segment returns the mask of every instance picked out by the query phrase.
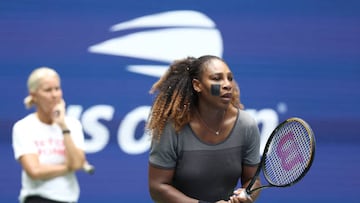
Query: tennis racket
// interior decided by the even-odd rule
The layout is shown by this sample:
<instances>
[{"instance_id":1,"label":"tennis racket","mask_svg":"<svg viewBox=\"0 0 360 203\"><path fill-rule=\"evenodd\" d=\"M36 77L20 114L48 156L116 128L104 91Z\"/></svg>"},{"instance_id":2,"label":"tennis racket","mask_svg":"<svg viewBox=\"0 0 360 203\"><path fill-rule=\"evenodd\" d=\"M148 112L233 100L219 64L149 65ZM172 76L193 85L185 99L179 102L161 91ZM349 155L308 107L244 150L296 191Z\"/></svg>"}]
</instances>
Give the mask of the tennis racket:
<instances>
[{"instance_id":1,"label":"tennis racket","mask_svg":"<svg viewBox=\"0 0 360 203\"><path fill-rule=\"evenodd\" d=\"M248 187L239 194L244 197L249 197L254 191L271 187L285 187L292 186L303 178L309 170L313 162L315 151L315 138L313 132L308 123L299 118L289 118L276 127L268 139L264 149L260 164ZM262 169L265 179L270 184L254 188L252 188Z\"/></svg>"}]
</instances>

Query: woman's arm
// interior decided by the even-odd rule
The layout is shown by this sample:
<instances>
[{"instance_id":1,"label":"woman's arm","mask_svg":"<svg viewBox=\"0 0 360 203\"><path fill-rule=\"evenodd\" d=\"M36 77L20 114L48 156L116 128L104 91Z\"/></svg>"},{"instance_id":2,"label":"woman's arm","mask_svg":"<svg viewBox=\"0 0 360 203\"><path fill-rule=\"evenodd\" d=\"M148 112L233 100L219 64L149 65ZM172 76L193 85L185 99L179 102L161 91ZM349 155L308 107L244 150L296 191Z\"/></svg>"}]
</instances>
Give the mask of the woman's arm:
<instances>
[{"instance_id":1,"label":"woman's arm","mask_svg":"<svg viewBox=\"0 0 360 203\"><path fill-rule=\"evenodd\" d=\"M38 155L34 154L25 154L20 157L19 160L20 163L25 172L33 179L38 180L44 180L56 177L61 176L69 172L68 167L64 164L52 164L54 165L46 164L40 164L38 157Z\"/></svg>"},{"instance_id":2,"label":"woman's arm","mask_svg":"<svg viewBox=\"0 0 360 203\"><path fill-rule=\"evenodd\" d=\"M174 173L174 169L163 169L157 168L149 164L148 179L149 177L149 189L151 197L155 202L160 203L198 203L198 200L190 198L172 186L171 184Z\"/></svg>"},{"instance_id":3,"label":"woman's arm","mask_svg":"<svg viewBox=\"0 0 360 203\"><path fill-rule=\"evenodd\" d=\"M258 167L259 166L245 166L244 164L243 168L242 177L242 187L245 188L248 186L251 180L255 174ZM260 190L256 190L258 191L254 191L251 195L251 199L252 197L253 202L257 199L260 193ZM257 179L252 187L253 188L257 188L261 186L261 183L259 178L257 178Z\"/></svg>"},{"instance_id":4,"label":"woman's arm","mask_svg":"<svg viewBox=\"0 0 360 203\"><path fill-rule=\"evenodd\" d=\"M229 203L253 203L258 197L260 193L260 190L257 190L253 192L250 196L250 198L241 196L240 193L244 190L245 190L248 185L249 185L251 180L255 174L257 169L257 167L255 166L243 166L243 172L241 176L241 181L242 187L234 191L234 195L230 197ZM257 188L261 186L260 180L258 177L251 188Z\"/></svg>"},{"instance_id":5,"label":"woman's arm","mask_svg":"<svg viewBox=\"0 0 360 203\"><path fill-rule=\"evenodd\" d=\"M243 169L241 178L242 188L239 189L234 192L236 194L230 198L230 202L233 203L250 203L255 202L255 201L258 197L260 193L260 190L254 191L250 196L250 198L242 197L238 196L241 192L243 190L250 184L251 180L255 174L257 169L257 166L249 166L243 165ZM261 186L261 183L259 178L257 178L252 187L252 188L256 188Z\"/></svg>"},{"instance_id":6,"label":"woman's arm","mask_svg":"<svg viewBox=\"0 0 360 203\"><path fill-rule=\"evenodd\" d=\"M71 137L71 132L68 132L64 133L64 143L65 149L66 163L69 169L73 171L77 170L82 169L85 163L85 154L82 149L77 148L73 141Z\"/></svg>"},{"instance_id":7,"label":"woman's arm","mask_svg":"<svg viewBox=\"0 0 360 203\"><path fill-rule=\"evenodd\" d=\"M77 147L74 143L72 139L71 134L72 133L69 129L65 121L65 101L61 99L61 102L54 107L53 121L58 124L62 131L63 135L63 141L65 148L66 164L69 169L73 171L77 170L82 169L85 163L85 155L84 151L78 148Z\"/></svg>"}]
</instances>

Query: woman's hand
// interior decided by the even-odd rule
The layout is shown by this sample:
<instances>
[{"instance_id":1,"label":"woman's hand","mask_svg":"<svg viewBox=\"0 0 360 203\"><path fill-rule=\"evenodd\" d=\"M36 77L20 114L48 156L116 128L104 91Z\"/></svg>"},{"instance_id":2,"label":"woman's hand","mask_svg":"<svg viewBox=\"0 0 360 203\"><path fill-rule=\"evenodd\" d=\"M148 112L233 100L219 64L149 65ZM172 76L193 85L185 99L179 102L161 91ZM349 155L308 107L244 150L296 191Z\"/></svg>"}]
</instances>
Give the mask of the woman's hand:
<instances>
[{"instance_id":1,"label":"woman's hand","mask_svg":"<svg viewBox=\"0 0 360 203\"><path fill-rule=\"evenodd\" d=\"M244 188L240 188L234 191L234 195L230 197L229 203L253 203L253 200L250 195L247 194Z\"/></svg>"},{"instance_id":2,"label":"woman's hand","mask_svg":"<svg viewBox=\"0 0 360 203\"><path fill-rule=\"evenodd\" d=\"M66 128L65 123L65 102L63 99L54 107L52 115L53 121L55 123L59 125L62 129Z\"/></svg>"}]
</instances>

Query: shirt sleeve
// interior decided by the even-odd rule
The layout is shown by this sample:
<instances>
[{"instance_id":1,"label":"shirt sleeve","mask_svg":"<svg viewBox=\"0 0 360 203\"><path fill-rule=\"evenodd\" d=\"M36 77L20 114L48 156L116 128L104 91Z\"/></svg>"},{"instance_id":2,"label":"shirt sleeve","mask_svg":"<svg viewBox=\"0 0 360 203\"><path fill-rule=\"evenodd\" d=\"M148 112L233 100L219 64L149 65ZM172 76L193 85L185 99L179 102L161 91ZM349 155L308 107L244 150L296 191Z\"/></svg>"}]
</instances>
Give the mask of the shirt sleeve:
<instances>
[{"instance_id":1,"label":"shirt sleeve","mask_svg":"<svg viewBox=\"0 0 360 203\"><path fill-rule=\"evenodd\" d=\"M15 123L12 130L12 144L14 152L14 156L17 161L22 155L27 154L36 154L38 153L37 148L34 141L32 140L32 136L28 136L27 130L28 130L24 124L20 122Z\"/></svg>"},{"instance_id":2,"label":"shirt sleeve","mask_svg":"<svg viewBox=\"0 0 360 203\"><path fill-rule=\"evenodd\" d=\"M151 144L149 159L150 164L151 164L157 167L170 169L175 168L178 154L177 151L177 144L178 140L177 137L178 135L176 134L174 129L171 124L168 123L159 139L153 138Z\"/></svg>"}]
</instances>

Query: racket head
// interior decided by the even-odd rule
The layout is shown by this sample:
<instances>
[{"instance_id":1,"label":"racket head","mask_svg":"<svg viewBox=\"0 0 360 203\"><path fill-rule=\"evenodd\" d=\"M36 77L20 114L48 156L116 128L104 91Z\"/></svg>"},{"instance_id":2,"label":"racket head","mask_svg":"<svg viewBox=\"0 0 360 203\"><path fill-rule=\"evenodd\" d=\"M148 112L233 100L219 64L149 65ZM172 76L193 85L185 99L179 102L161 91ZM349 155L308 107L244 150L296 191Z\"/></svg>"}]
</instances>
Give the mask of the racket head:
<instances>
[{"instance_id":1,"label":"racket head","mask_svg":"<svg viewBox=\"0 0 360 203\"><path fill-rule=\"evenodd\" d=\"M270 136L267 142L262 156L261 167L265 178L271 186L280 187L287 187L296 183L304 177L311 167L315 153L315 139L314 134L308 123L306 123L303 119L294 117L286 120L276 127Z\"/></svg>"}]
</instances>

